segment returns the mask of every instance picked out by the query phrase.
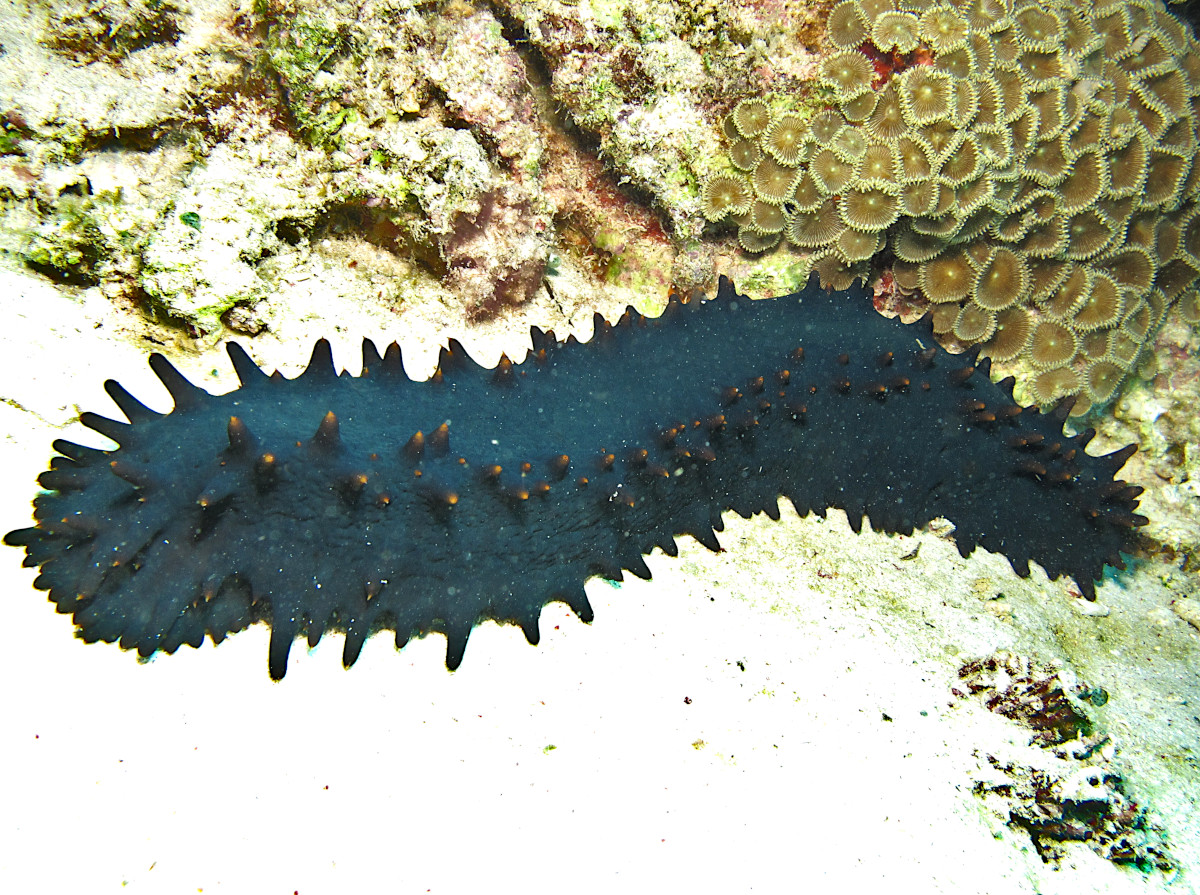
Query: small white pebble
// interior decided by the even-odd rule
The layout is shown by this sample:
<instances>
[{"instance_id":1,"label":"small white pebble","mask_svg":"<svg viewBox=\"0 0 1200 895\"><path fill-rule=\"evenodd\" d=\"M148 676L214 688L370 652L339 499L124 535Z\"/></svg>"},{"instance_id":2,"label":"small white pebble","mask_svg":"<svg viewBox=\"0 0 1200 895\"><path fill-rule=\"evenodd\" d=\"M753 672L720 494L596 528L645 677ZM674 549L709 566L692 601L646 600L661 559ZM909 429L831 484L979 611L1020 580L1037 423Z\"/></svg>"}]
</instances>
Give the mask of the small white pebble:
<instances>
[{"instance_id":1,"label":"small white pebble","mask_svg":"<svg viewBox=\"0 0 1200 895\"><path fill-rule=\"evenodd\" d=\"M1111 609L1110 607L1097 601L1091 602L1081 599L1074 599L1072 604L1076 611L1085 616L1092 617L1106 617L1110 615Z\"/></svg>"}]
</instances>

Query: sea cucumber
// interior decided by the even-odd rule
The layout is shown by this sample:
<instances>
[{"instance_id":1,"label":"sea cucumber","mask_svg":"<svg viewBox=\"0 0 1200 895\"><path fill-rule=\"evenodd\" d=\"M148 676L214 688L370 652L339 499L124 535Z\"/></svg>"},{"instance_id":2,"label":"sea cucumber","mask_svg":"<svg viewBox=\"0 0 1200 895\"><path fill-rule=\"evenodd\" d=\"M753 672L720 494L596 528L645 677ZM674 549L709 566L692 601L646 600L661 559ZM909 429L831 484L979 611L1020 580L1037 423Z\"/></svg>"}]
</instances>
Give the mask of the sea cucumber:
<instances>
[{"instance_id":1,"label":"sea cucumber","mask_svg":"<svg viewBox=\"0 0 1200 895\"><path fill-rule=\"evenodd\" d=\"M409 380L395 342L382 355L365 340L362 375L336 374L328 342L318 341L306 371L294 379L266 375L236 342L226 346L242 387L217 397L191 384L160 354L149 361L176 404L166 415L149 410L112 379L104 385L128 423L85 412L80 421L120 445L111 452L60 440L34 503L37 526L7 533L5 543L26 548L25 564L43 567L34 584L73 619L83 640L115 642L144 656L223 638L259 620L270 624L269 673L280 680L297 635L314 645L328 629L345 632L343 664L352 665L371 632L392 629L398 646L433 630L446 634L448 668L459 666L472 627L485 618L517 624L536 645L540 610L561 600L586 622L593 617L583 586L588 577L651 576L642 556L657 546L672 555L683 533L717 551L722 511L778 517L780 495L803 514L840 506L858 531L865 513L876 530L906 533L938 516L950 518L963 556L979 545L1006 555L1020 576L1037 560L1051 577L1070 574L1089 599L1106 563L1118 568L1144 518L1134 512L1141 489L1113 478L1136 447L1093 458L1083 449L1095 433L1062 434L1068 404L1046 414L1013 403L1011 380L993 383L977 354L952 355L935 346L927 324L909 327L876 314L858 283L845 292L823 292L814 280L795 295L751 302L723 279L714 300L672 298L661 318L646 318L630 308L614 326L597 315L594 339L585 345L532 327L532 351L523 362L482 369L451 339L430 381Z\"/></svg>"}]
</instances>

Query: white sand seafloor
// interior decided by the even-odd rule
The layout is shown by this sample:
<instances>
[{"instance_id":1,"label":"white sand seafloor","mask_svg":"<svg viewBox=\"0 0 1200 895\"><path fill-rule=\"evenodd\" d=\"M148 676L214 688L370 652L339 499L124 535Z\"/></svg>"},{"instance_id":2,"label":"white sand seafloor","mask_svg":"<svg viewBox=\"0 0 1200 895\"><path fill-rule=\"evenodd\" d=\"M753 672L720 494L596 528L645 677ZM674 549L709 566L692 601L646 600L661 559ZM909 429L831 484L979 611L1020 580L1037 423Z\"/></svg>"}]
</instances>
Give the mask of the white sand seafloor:
<instances>
[{"instance_id":1,"label":"white sand seafloor","mask_svg":"<svg viewBox=\"0 0 1200 895\"><path fill-rule=\"evenodd\" d=\"M280 892L760 892L893 890L956 893L1200 892L1200 633L1169 607L1198 583L1162 564L1142 563L1105 581L1093 606L1070 596L1067 582L1017 578L1003 558L979 551L964 561L945 530L906 537L851 533L843 514L799 520L786 505L783 522L727 516L719 555L684 537L679 558L651 555L652 582L588 583L596 621L585 626L558 603L542 612L542 645L529 648L517 628L486 624L474 632L461 670L446 672L440 635L394 650L389 637L374 638L351 671L341 670L341 637L331 636L309 654L298 645L283 683L266 676L266 628L142 664L113 645L83 645L38 591L14 549L3 551L5 723L0 728L5 767L0 835L0 888L5 891ZM1123 778L1126 793L1164 833L1174 872L1118 867L1080 843L1068 843L1058 864L1046 864L997 799L974 794L977 782L997 781L997 764L1063 771L1063 761L1030 743L1030 730L952 692L961 664L999 650L1062 666L1062 679L1108 691L1107 704L1086 711L1110 742L1091 763ZM169 405L143 360L152 346L126 330L105 300L9 268L0 271L1 528L22 527L54 436L101 444L94 432L64 425L81 409L117 414L100 385L110 375L161 410ZM289 297L291 324L252 344L257 357L295 373L311 336L338 320L337 363L355 369L354 337L382 326L314 289ZM214 390L234 384L223 351L176 361L196 381ZM493 360L500 346L517 357L529 322L515 314L496 323L497 343L473 348ZM417 313L392 326L403 343L442 333ZM432 342L414 356L431 363Z\"/></svg>"}]
</instances>

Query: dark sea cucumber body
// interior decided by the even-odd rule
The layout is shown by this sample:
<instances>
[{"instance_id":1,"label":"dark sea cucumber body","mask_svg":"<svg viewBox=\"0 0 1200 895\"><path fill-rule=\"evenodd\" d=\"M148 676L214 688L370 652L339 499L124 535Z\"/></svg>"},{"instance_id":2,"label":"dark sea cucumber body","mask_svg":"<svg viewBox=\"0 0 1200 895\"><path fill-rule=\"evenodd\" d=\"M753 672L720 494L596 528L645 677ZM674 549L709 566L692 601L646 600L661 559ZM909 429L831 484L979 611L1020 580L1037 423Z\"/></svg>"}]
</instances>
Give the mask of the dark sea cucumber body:
<instances>
[{"instance_id":1,"label":"dark sea cucumber body","mask_svg":"<svg viewBox=\"0 0 1200 895\"><path fill-rule=\"evenodd\" d=\"M85 414L82 421L120 444L113 453L62 442L34 506L38 526L8 533L6 543L27 547L26 564L43 566L35 585L73 617L84 640L115 641L144 655L222 638L258 620L271 624L270 674L283 677L291 644L301 634L314 644L327 629L345 631L344 663L353 664L370 632L393 629L397 644L432 630L446 633L448 667L460 664L471 628L485 618L516 623L535 644L541 608L559 599L590 621L584 582L593 575L619 579L624 569L649 578L642 556L657 545L673 555L677 536L688 533L715 550L723 510L777 516L781 494L802 513L841 506L857 530L865 513L875 529L905 532L945 515L965 556L978 544L1006 555L1022 576L1034 559L1053 577L1071 574L1089 598L1106 562L1117 567L1141 518L1133 513L1140 490L1112 479L1133 448L1098 459L1083 452L1091 433L1064 437L1061 413L1043 414L1013 404L1010 383L993 383L969 355L953 356L936 347L926 325L908 327L875 314L861 288L831 294L811 285L796 295L749 301L724 281L714 301L671 302L663 318L647 319L631 310L614 326L598 319L595 337L585 345L533 330L534 350L523 363L481 369L452 341L429 382L410 381L394 345L381 357L367 341L362 376L336 375L327 342L319 342L307 371L294 380L265 376L236 344L228 347L243 387L219 397L193 387L160 356L150 361L177 403L172 413L153 414L112 381L105 385L130 423Z\"/></svg>"}]
</instances>

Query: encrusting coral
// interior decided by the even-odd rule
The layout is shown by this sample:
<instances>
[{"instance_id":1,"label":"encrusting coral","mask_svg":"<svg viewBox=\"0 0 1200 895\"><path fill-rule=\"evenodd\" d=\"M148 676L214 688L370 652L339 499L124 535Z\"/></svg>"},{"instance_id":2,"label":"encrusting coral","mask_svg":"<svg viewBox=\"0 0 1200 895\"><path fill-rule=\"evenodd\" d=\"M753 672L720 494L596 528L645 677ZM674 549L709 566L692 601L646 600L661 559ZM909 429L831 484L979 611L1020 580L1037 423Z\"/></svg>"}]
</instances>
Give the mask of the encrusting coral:
<instances>
[{"instance_id":1,"label":"encrusting coral","mask_svg":"<svg viewBox=\"0 0 1200 895\"><path fill-rule=\"evenodd\" d=\"M725 121L730 167L705 182L702 208L709 221L731 220L739 226L739 242L747 251L766 251L784 240L812 252L809 260L825 284L844 289L853 279L890 266L900 290L921 293L930 304L937 333L964 346L980 344L996 361L1018 361L1033 369L1025 387L1039 405L1076 394L1076 415L1110 401L1172 306L1190 323L1200 322L1196 282L1200 272L1200 166L1194 166L1200 105L1200 46L1190 31L1157 0L1103 0L1085 5L1054 0L844 0L833 7L826 26L831 52L820 65L817 79L829 107L806 122L792 111L776 113L760 97L742 101Z\"/></svg>"}]
</instances>

